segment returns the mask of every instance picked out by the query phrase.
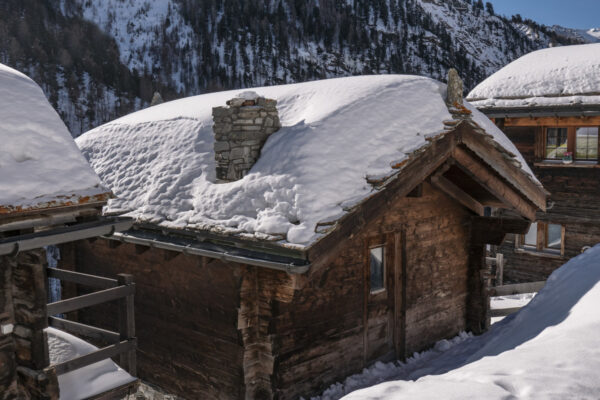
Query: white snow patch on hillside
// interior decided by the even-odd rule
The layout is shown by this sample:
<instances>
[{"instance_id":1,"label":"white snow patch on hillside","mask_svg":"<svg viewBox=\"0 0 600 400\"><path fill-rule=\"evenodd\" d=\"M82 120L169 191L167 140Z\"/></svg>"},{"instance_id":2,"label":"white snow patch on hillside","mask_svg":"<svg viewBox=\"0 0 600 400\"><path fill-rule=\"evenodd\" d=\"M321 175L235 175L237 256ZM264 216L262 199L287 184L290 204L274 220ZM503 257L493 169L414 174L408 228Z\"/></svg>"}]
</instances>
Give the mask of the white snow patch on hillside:
<instances>
[{"instance_id":1,"label":"white snow patch on hillside","mask_svg":"<svg viewBox=\"0 0 600 400\"><path fill-rule=\"evenodd\" d=\"M101 394L112 389L135 381L136 379L119 367L111 359L107 359L59 376L58 380L60 392L60 400L78 400ZM96 351L98 348L74 336L54 328L47 328L49 355L51 364L57 364Z\"/></svg>"},{"instance_id":2,"label":"white snow patch on hillside","mask_svg":"<svg viewBox=\"0 0 600 400\"><path fill-rule=\"evenodd\" d=\"M39 86L25 75L0 63L0 206L34 206L43 202L60 200L60 196L87 195L101 194L109 191L101 185L100 180L79 151L65 125L47 100Z\"/></svg>"},{"instance_id":3,"label":"white snow patch on hillside","mask_svg":"<svg viewBox=\"0 0 600 400\"><path fill-rule=\"evenodd\" d=\"M540 50L527 54L506 66L475 87L467 97L476 107L543 105L567 104L573 102L598 104L600 89L600 43L582 45L558 47Z\"/></svg>"},{"instance_id":4,"label":"white snow patch on hillside","mask_svg":"<svg viewBox=\"0 0 600 400\"><path fill-rule=\"evenodd\" d=\"M391 166L428 143L424 137L444 131L443 121L451 118L444 101L445 85L427 78L395 75L381 75L344 78L252 89L261 95L277 100L283 128L268 138L258 161L242 180L225 184L215 184L214 137L212 130L212 107L224 105L226 101L244 92L239 90L197 96L162 104L122 118L91 131L77 139L78 144L97 172L118 197L110 202L107 212L126 212L141 221L148 221L175 228L205 229L285 240L289 244L304 246L313 242L324 234L315 232L318 223L337 220L344 212L344 203L351 199L356 203L377 192L366 180L366 176L388 176L395 173ZM528 167L510 141L480 113L474 109L473 114L499 142L517 155L528 173Z\"/></svg>"},{"instance_id":5,"label":"white snow patch on hillside","mask_svg":"<svg viewBox=\"0 0 600 400\"><path fill-rule=\"evenodd\" d=\"M343 399L349 400L420 399L484 399L596 399L600 390L598 375L600 368L600 336L594 333L600 331L600 313L597 308L600 301L600 244L563 265L551 275L545 287L523 309L499 322L483 335L471 338L453 347L430 362L407 374L401 373L391 381L351 393ZM370 377L364 376L359 379L367 381Z\"/></svg>"}]
</instances>

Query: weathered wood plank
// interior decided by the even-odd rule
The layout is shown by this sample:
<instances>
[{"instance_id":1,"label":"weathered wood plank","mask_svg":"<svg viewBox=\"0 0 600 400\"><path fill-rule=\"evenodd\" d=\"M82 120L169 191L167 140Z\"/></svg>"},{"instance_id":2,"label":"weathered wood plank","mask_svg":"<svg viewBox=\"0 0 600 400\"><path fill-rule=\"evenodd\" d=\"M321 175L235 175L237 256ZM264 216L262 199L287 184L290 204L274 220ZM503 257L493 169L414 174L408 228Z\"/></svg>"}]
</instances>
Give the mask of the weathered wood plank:
<instances>
[{"instance_id":1,"label":"weathered wood plank","mask_svg":"<svg viewBox=\"0 0 600 400\"><path fill-rule=\"evenodd\" d=\"M49 325L55 328L93 339L110 343L120 342L120 337L119 333L108 330L95 327L55 317L49 317Z\"/></svg>"},{"instance_id":2,"label":"weathered wood plank","mask_svg":"<svg viewBox=\"0 0 600 400\"><path fill-rule=\"evenodd\" d=\"M63 281L98 288L106 289L118 286L117 280L94 275L85 274L83 273L53 268L47 268L47 273L48 277L59 279Z\"/></svg>"},{"instance_id":3,"label":"weathered wood plank","mask_svg":"<svg viewBox=\"0 0 600 400\"><path fill-rule=\"evenodd\" d=\"M522 307L515 307L513 308L494 309L490 310L490 316L493 317L498 317L507 316L519 311Z\"/></svg>"},{"instance_id":4,"label":"weathered wood plank","mask_svg":"<svg viewBox=\"0 0 600 400\"><path fill-rule=\"evenodd\" d=\"M51 303L47 304L47 310L48 316L65 313L78 310L107 302L113 301L135 293L135 286L120 286L80 296L74 298Z\"/></svg>"}]
</instances>

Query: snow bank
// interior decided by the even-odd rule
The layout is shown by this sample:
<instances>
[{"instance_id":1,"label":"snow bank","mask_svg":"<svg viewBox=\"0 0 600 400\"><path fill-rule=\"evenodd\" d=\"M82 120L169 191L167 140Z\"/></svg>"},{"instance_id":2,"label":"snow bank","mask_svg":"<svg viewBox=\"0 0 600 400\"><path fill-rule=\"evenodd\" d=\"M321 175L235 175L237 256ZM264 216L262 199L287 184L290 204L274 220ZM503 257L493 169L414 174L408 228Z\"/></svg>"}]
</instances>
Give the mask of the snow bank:
<instances>
[{"instance_id":1,"label":"snow bank","mask_svg":"<svg viewBox=\"0 0 600 400\"><path fill-rule=\"evenodd\" d=\"M60 400L78 400L94 396L123 385L133 382L137 380L109 359L78 369L58 377L60 392ZM69 360L96 351L96 347L80 339L62 331L52 328L47 328L50 363L55 364Z\"/></svg>"},{"instance_id":2,"label":"snow bank","mask_svg":"<svg viewBox=\"0 0 600 400\"><path fill-rule=\"evenodd\" d=\"M491 330L482 336L471 338L455 346L424 367L396 380L355 392L343 398L348 400L405 399L438 399L443 392L443 399L596 399L600 390L600 335L596 334L600 329L600 314L597 309L600 302L600 244L571 260L552 274L543 289L523 309L492 326Z\"/></svg>"},{"instance_id":3,"label":"snow bank","mask_svg":"<svg viewBox=\"0 0 600 400\"><path fill-rule=\"evenodd\" d=\"M50 201L63 202L69 196L90 196L107 192L75 144L65 125L46 99L40 87L25 75L0 63L0 207L27 207Z\"/></svg>"},{"instance_id":4,"label":"snow bank","mask_svg":"<svg viewBox=\"0 0 600 400\"><path fill-rule=\"evenodd\" d=\"M528 54L516 60L489 77L472 90L467 97L476 107L512 107L535 106L550 106L574 104L600 104L600 43L559 47L540 50Z\"/></svg>"},{"instance_id":5,"label":"snow bank","mask_svg":"<svg viewBox=\"0 0 600 400\"><path fill-rule=\"evenodd\" d=\"M315 232L317 223L335 221L344 213L350 200L355 204L373 194L375 190L366 180L367 176L385 177L395 173L391 166L426 144L425 137L444 131L443 121L451 118L444 101L446 86L431 79L413 76L383 75L344 78L254 89L250 93L240 90L201 95L162 104L127 116L88 132L77 139L78 144L97 172L118 197L109 203L107 213L127 212L138 220L160 224L165 227L209 230L282 240L286 245L307 246L324 234ZM216 185L212 125L212 107L224 105L226 101L238 96L255 96L256 92L263 97L276 99L283 128L269 138L258 161L247 176L236 182ZM473 115L497 141L519 157L526 172L531 173L513 144L477 110Z\"/></svg>"}]
</instances>

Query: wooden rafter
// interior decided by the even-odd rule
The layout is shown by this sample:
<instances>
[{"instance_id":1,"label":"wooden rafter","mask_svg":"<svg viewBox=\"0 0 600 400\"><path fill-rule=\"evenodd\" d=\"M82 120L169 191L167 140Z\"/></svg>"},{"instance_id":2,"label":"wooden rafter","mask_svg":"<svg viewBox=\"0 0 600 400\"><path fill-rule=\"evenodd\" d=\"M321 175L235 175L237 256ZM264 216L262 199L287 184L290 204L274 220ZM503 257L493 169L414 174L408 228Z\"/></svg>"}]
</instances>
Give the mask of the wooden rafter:
<instances>
[{"instance_id":1,"label":"wooden rafter","mask_svg":"<svg viewBox=\"0 0 600 400\"><path fill-rule=\"evenodd\" d=\"M462 133L462 142L474 153L509 183L520 190L530 201L542 211L546 211L546 201L548 194L543 188L538 186L522 171L520 167L513 165L506 156L499 152L489 150L490 144L485 141L490 139L471 131L467 131Z\"/></svg>"},{"instance_id":2,"label":"wooden rafter","mask_svg":"<svg viewBox=\"0 0 600 400\"><path fill-rule=\"evenodd\" d=\"M533 205L524 200L522 196L499 178L492 173L486 165L476 159L460 147L456 147L453 152L453 156L456 161L458 166L473 179L483 186L495 196L506 204L512 207L522 215L531 220L535 220L535 217L537 208Z\"/></svg>"},{"instance_id":3,"label":"wooden rafter","mask_svg":"<svg viewBox=\"0 0 600 400\"><path fill-rule=\"evenodd\" d=\"M484 214L484 206L479 202L447 179L440 173L435 173L431 178L431 183L464 206L480 216Z\"/></svg>"}]
</instances>

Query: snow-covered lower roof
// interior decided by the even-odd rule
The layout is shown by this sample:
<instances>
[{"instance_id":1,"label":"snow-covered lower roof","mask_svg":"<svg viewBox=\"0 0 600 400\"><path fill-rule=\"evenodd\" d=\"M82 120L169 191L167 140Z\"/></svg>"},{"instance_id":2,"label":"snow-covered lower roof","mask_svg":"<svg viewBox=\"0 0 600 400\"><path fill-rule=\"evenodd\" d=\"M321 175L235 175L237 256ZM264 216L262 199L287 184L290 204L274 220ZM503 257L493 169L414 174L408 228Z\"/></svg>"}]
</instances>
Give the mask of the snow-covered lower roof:
<instances>
[{"instance_id":1,"label":"snow-covered lower roof","mask_svg":"<svg viewBox=\"0 0 600 400\"><path fill-rule=\"evenodd\" d=\"M479 108L548 107L578 105L600 105L600 43L549 48L536 51L521 57L492 75L477 86L470 93L466 98Z\"/></svg>"},{"instance_id":2,"label":"snow-covered lower roof","mask_svg":"<svg viewBox=\"0 0 600 400\"><path fill-rule=\"evenodd\" d=\"M88 202L105 200L110 194L80 152L65 125L47 100L40 87L25 75L0 63L0 216L15 212Z\"/></svg>"},{"instance_id":3,"label":"snow-covered lower roof","mask_svg":"<svg viewBox=\"0 0 600 400\"><path fill-rule=\"evenodd\" d=\"M88 132L77 139L77 143L94 168L118 198L108 203L107 213L127 213L141 222L150 222L166 228L184 228L234 234L261 239L278 239L285 245L309 246L325 234L316 229L320 222L336 221L352 207L378 191L365 178L384 178L396 172L392 167L429 143L426 138L444 131L444 121L452 119L445 102L445 85L425 77L393 75L342 78L252 89L264 97L276 99L283 128L269 137L257 162L243 179L229 183L215 184L215 170L212 107L221 106L244 91L230 91L201 95L162 104L127 116ZM472 119L509 152L515 154L525 172L533 176L518 150L490 120L468 104L473 111Z\"/></svg>"}]
</instances>

